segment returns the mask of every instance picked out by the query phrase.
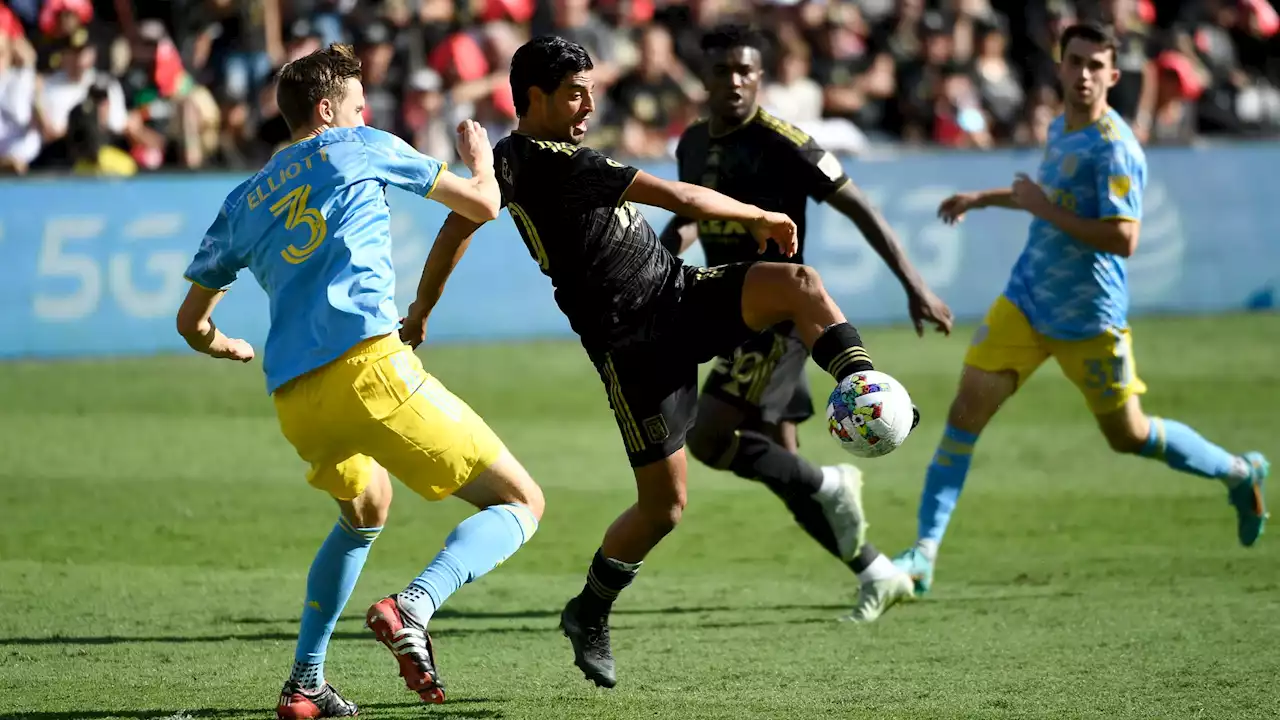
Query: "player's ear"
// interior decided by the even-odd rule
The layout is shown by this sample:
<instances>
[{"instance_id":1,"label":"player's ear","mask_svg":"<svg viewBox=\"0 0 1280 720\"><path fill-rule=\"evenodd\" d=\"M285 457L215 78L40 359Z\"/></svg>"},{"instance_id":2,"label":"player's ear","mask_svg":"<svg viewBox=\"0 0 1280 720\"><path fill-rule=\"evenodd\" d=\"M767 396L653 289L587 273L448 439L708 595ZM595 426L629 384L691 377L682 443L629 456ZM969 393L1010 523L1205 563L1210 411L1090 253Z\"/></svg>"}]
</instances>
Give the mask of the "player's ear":
<instances>
[{"instance_id":1,"label":"player's ear","mask_svg":"<svg viewBox=\"0 0 1280 720\"><path fill-rule=\"evenodd\" d=\"M317 105L317 111L320 118L326 125L332 123L335 117L335 107L333 102L328 98L322 98Z\"/></svg>"}]
</instances>

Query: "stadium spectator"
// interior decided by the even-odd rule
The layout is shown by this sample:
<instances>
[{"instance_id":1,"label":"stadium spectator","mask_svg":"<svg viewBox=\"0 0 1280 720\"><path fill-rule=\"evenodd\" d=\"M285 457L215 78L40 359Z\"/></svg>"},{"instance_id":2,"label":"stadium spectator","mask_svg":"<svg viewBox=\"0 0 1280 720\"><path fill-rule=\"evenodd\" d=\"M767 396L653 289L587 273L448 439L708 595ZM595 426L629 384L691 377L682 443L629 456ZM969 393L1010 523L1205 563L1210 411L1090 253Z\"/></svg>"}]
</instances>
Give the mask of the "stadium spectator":
<instances>
[{"instance_id":1,"label":"stadium spectator","mask_svg":"<svg viewBox=\"0 0 1280 720\"><path fill-rule=\"evenodd\" d=\"M1280 131L1280 0L634 0L4 0L0 0L0 34L9 39L0 61L0 162L5 171L71 168L66 139L70 114L100 79L107 91L104 141L133 155L140 172L213 167L255 168L288 136L274 104L274 75L284 63L335 40L355 44L366 65L367 123L400 134L423 151L454 161L449 130L463 116L480 119L494 138L508 133L515 120L507 73L512 49L534 34L558 33L586 46L596 62L597 104L590 143L620 156L670 158L673 137L700 108L702 63L700 40L707 28L730 19L752 21L774 36L762 101L774 113L797 124L832 150L859 153L874 143L983 148L1041 143L1049 121L1061 108L1054 67L1061 29L1081 19L1103 20L1115 26L1122 80L1109 99L1148 144L1183 144L1217 136L1277 136Z\"/></svg>"}]
</instances>

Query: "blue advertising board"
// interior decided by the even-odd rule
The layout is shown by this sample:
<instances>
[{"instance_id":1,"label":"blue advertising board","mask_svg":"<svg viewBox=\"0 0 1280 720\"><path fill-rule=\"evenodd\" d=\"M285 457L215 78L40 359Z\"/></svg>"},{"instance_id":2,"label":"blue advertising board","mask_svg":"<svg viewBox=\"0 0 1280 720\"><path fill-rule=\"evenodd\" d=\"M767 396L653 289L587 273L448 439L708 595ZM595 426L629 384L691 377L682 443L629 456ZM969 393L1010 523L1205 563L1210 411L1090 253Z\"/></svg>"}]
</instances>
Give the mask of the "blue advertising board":
<instances>
[{"instance_id":1,"label":"blue advertising board","mask_svg":"<svg viewBox=\"0 0 1280 720\"><path fill-rule=\"evenodd\" d=\"M148 176L125 180L27 178L0 182L0 357L154 353L186 349L174 330L173 315L187 287L181 275L223 197L243 176L222 174ZM1130 261L1134 312L1209 313L1268 306L1280 276L1280 246L1273 235L1280 199L1274 179L1280 164L1280 144L1253 144L1194 149L1149 150L1150 175L1140 249ZM982 153L919 153L876 159L845 159L846 170L886 215L922 275L963 319L978 319L1001 288L1024 240L1028 219L1022 214L998 209L974 213L958 226L948 227L934 217L939 202L954 191L1008 185L1016 172L1035 172L1039 151L1002 151ZM505 213L480 231L447 287L430 327L431 341L486 340L572 336L554 304L549 281L541 274ZM896 280L849 222L825 206L810 205L807 256L847 315L858 324L896 323L906 319L906 301ZM407 307L431 243L447 212L441 205L391 189L399 306ZM217 310L218 323L230 333L261 343L267 328L266 297L246 271ZM642 214L660 232L670 213L646 206ZM676 174L673 163L645 165L645 169L668 179ZM696 246L687 259L698 263L701 256Z\"/></svg>"}]
</instances>

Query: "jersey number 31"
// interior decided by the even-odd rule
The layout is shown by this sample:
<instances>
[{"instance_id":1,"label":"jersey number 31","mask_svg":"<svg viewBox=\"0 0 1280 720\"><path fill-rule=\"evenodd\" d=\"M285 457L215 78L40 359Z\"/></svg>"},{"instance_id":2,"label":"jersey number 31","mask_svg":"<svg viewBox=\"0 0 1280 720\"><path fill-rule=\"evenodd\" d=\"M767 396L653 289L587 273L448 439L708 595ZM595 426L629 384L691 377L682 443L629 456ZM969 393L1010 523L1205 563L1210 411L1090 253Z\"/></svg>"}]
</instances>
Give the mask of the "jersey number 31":
<instances>
[{"instance_id":1,"label":"jersey number 31","mask_svg":"<svg viewBox=\"0 0 1280 720\"><path fill-rule=\"evenodd\" d=\"M292 244L280 252L284 260L292 264L301 264L320 246L327 234L327 223L318 209L308 207L307 204L312 187L308 184L296 188L274 203L270 208L272 215L278 216L287 211L284 224L287 230L294 230L300 225L306 225L310 232L309 241L301 248Z\"/></svg>"}]
</instances>

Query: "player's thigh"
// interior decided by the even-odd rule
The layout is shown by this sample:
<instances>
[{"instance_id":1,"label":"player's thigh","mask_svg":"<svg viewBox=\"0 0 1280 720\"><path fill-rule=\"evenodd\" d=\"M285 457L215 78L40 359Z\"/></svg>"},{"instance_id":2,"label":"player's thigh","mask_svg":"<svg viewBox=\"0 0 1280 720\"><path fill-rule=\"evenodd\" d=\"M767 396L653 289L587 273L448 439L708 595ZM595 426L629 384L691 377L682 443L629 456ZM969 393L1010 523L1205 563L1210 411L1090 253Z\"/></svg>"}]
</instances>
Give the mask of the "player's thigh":
<instances>
[{"instance_id":1,"label":"player's thigh","mask_svg":"<svg viewBox=\"0 0 1280 720\"><path fill-rule=\"evenodd\" d=\"M1065 376L1080 390L1091 412L1098 416L1112 414L1125 408L1131 398L1146 393L1146 384L1138 377L1131 335L1129 329L1114 329L1092 338L1080 341L1052 341L1052 351Z\"/></svg>"},{"instance_id":2,"label":"player's thigh","mask_svg":"<svg viewBox=\"0 0 1280 720\"><path fill-rule=\"evenodd\" d=\"M1026 382L1049 356L1050 352L1043 338L1032 327L1024 314L1010 301L1002 295L990 307L981 324L974 333L964 359L965 366L987 373L1008 373L1014 376L1016 389Z\"/></svg>"},{"instance_id":3,"label":"player's thigh","mask_svg":"<svg viewBox=\"0 0 1280 720\"><path fill-rule=\"evenodd\" d=\"M743 313L744 283L755 263L734 263L706 268L684 267L684 288L670 326L661 329L671 349L696 363L702 363L722 354L730 355L736 347L753 340L761 332L745 324Z\"/></svg>"},{"instance_id":4,"label":"player's thigh","mask_svg":"<svg viewBox=\"0 0 1280 720\"><path fill-rule=\"evenodd\" d=\"M416 355L406 348L370 363L362 369L354 389L372 422L362 423L354 440L361 451L375 459L415 492L430 500L444 498L473 480L500 458L505 448L494 432L469 406L424 370Z\"/></svg>"},{"instance_id":5,"label":"player's thigh","mask_svg":"<svg viewBox=\"0 0 1280 720\"><path fill-rule=\"evenodd\" d=\"M748 417L758 417L761 422L777 422L786 411L795 393L795 385L803 380L803 369L808 357L807 349L784 331L771 330L760 333L731 351L718 356L703 385L703 396L711 395L729 404L740 407Z\"/></svg>"},{"instance_id":6,"label":"player's thigh","mask_svg":"<svg viewBox=\"0 0 1280 720\"><path fill-rule=\"evenodd\" d=\"M695 417L697 398L697 366L695 362L682 358L678 347L656 342L630 346L592 355L603 383L631 465L638 468L663 459L682 449Z\"/></svg>"},{"instance_id":7,"label":"player's thigh","mask_svg":"<svg viewBox=\"0 0 1280 720\"><path fill-rule=\"evenodd\" d=\"M276 391L273 400L282 433L308 467L306 477L309 484L327 493L340 503L354 501L377 479L379 469L371 458L359 452L352 441L357 432L352 432L351 425L360 423L366 416L348 401L351 393L350 374L346 365L339 361L297 378Z\"/></svg>"},{"instance_id":8,"label":"player's thigh","mask_svg":"<svg viewBox=\"0 0 1280 720\"><path fill-rule=\"evenodd\" d=\"M455 496L479 508L502 504L519 504L525 506L532 514L535 521L540 521L545 508L545 500L541 489L518 460L508 451L504 449L497 459L468 483L457 490Z\"/></svg>"},{"instance_id":9,"label":"player's thigh","mask_svg":"<svg viewBox=\"0 0 1280 720\"><path fill-rule=\"evenodd\" d=\"M695 422L687 437L687 450L700 462L716 469L727 469L737 452L738 442L738 431L744 429L755 429L759 427L758 414L740 404L704 390L698 397Z\"/></svg>"}]
</instances>

